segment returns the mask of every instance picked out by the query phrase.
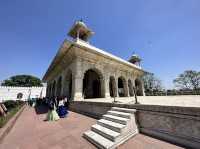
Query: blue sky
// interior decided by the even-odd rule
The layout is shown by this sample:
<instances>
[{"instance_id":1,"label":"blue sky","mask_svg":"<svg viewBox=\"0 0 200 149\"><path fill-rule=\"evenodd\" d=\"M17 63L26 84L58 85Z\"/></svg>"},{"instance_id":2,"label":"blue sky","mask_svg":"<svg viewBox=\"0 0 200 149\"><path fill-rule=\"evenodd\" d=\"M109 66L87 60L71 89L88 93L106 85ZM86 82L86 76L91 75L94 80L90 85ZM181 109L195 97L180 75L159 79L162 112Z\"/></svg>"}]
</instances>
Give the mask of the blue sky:
<instances>
[{"instance_id":1,"label":"blue sky","mask_svg":"<svg viewBox=\"0 0 200 149\"><path fill-rule=\"evenodd\" d=\"M172 80L179 74L188 69L200 71L200 0L126 0L122 1L118 0L103 0L99 1L91 0L58 0L34 0L30 1L24 0L1 0L0 7L0 81L17 74L30 74L42 78L50 63L62 42L67 36L67 32L75 20L83 19L86 24L96 33L91 40L92 44L124 59L128 59L134 51L142 57L143 61L142 65L145 70L155 73L156 76L162 80L164 86L167 88L173 87Z\"/></svg>"}]
</instances>

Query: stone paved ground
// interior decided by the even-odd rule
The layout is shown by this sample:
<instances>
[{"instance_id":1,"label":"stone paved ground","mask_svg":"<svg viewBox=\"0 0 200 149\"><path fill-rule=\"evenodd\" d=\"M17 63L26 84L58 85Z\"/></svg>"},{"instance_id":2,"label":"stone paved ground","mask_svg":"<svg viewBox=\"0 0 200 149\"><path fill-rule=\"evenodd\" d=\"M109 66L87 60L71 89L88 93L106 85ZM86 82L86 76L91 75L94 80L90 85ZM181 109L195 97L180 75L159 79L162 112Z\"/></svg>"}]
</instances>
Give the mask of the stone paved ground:
<instances>
[{"instance_id":1,"label":"stone paved ground","mask_svg":"<svg viewBox=\"0 0 200 149\"><path fill-rule=\"evenodd\" d=\"M173 106L190 107L200 107L200 95L178 95L176 96L138 96L138 101L140 104L155 105ZM125 104L134 104L135 102L135 97L119 97L115 99L118 103ZM114 101L114 99L106 98L98 98L96 99L84 99L84 101L95 102L110 102L110 103Z\"/></svg>"},{"instance_id":2,"label":"stone paved ground","mask_svg":"<svg viewBox=\"0 0 200 149\"><path fill-rule=\"evenodd\" d=\"M22 114L17 121L15 125L10 132L4 139L0 145L0 149L94 149L95 147L82 137L83 132L90 129L91 125L96 123L96 120L83 115L72 112L69 112L68 117L60 120L56 122L50 122L44 121L47 110L43 107L37 108L37 109L26 107ZM131 148L138 149L184 149L176 146L166 142L162 141L140 134L131 139L127 142L120 146L119 149L133 149Z\"/></svg>"}]
</instances>

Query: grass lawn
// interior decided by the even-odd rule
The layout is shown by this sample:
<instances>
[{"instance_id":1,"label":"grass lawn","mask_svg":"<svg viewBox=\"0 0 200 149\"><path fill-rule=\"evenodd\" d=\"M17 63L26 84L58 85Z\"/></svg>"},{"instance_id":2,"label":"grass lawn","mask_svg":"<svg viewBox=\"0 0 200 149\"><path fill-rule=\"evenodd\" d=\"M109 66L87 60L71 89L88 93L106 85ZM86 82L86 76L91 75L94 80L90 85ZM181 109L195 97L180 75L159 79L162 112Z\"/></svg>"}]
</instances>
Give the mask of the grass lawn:
<instances>
[{"instance_id":1,"label":"grass lawn","mask_svg":"<svg viewBox=\"0 0 200 149\"><path fill-rule=\"evenodd\" d=\"M1 128L15 115L20 109L23 105L24 104L20 105L19 105L13 108L9 111L5 117L1 116L0 119L0 128Z\"/></svg>"}]
</instances>

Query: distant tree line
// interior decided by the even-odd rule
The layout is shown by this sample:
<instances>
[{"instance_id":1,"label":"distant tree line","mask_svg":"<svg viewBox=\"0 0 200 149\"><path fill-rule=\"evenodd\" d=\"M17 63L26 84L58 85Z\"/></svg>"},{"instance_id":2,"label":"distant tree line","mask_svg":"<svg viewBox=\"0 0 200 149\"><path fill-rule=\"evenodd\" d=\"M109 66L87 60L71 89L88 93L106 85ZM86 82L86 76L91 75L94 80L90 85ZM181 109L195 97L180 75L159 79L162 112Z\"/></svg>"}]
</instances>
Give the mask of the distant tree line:
<instances>
[{"instance_id":1,"label":"distant tree line","mask_svg":"<svg viewBox=\"0 0 200 149\"><path fill-rule=\"evenodd\" d=\"M200 95L200 72L192 70L187 70L185 71L177 76L178 77L174 79L173 82L175 84L176 88L171 90L165 90L160 79L159 79L152 73L145 73L145 75L143 77L144 87L146 96L157 96L176 95ZM42 83L42 81L38 78L34 76L28 75L15 75L17 76L13 76L8 79L4 80L1 84L3 86L15 86L24 87L39 86L43 86Z\"/></svg>"},{"instance_id":2,"label":"distant tree line","mask_svg":"<svg viewBox=\"0 0 200 149\"><path fill-rule=\"evenodd\" d=\"M13 76L8 79L4 80L1 84L3 86L11 86L26 87L39 86L43 86L42 83L42 81L38 78L34 76L28 75L15 75L17 76Z\"/></svg>"},{"instance_id":3,"label":"distant tree line","mask_svg":"<svg viewBox=\"0 0 200 149\"><path fill-rule=\"evenodd\" d=\"M160 80L152 73L146 73L143 78L144 85L145 91L146 96L157 96L176 95L200 95L200 72L192 70L187 70L185 71L177 76L178 77L174 79L173 82L176 88L171 90L165 90L162 86L161 80Z\"/></svg>"},{"instance_id":4,"label":"distant tree line","mask_svg":"<svg viewBox=\"0 0 200 149\"><path fill-rule=\"evenodd\" d=\"M153 96L162 94L161 91L162 93L163 89L162 85L161 80L160 80L156 77L155 76L153 73L145 73L144 77L143 75L143 80L145 92L146 96Z\"/></svg>"},{"instance_id":5,"label":"distant tree line","mask_svg":"<svg viewBox=\"0 0 200 149\"><path fill-rule=\"evenodd\" d=\"M175 85L177 89L175 90L170 91L169 93L171 94L180 95L178 94L183 95L200 95L200 72L193 70L187 70L185 71L179 75L176 79L173 80L173 82Z\"/></svg>"}]
</instances>

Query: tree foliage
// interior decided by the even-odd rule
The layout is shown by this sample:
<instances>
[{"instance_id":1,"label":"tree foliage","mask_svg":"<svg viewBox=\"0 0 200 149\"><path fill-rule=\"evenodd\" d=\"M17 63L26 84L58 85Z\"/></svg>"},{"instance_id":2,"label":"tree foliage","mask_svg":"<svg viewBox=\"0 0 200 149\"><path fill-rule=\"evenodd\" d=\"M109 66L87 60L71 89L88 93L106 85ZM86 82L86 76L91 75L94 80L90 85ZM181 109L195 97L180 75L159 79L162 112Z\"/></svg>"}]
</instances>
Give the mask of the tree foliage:
<instances>
[{"instance_id":1,"label":"tree foliage","mask_svg":"<svg viewBox=\"0 0 200 149\"><path fill-rule=\"evenodd\" d=\"M161 80L159 80L159 79L155 77L153 73L146 73L143 77L144 86L145 90L146 93L153 92L161 91L163 89L162 86Z\"/></svg>"},{"instance_id":2,"label":"tree foliage","mask_svg":"<svg viewBox=\"0 0 200 149\"><path fill-rule=\"evenodd\" d=\"M173 81L176 86L177 87L181 89L189 89L196 90L200 89L200 72L199 72L192 70L186 70L175 79Z\"/></svg>"},{"instance_id":3,"label":"tree foliage","mask_svg":"<svg viewBox=\"0 0 200 149\"><path fill-rule=\"evenodd\" d=\"M39 86L43 86L41 80L39 78L29 75L15 75L17 76L13 76L6 80L5 79L1 85L4 86L15 86L24 87Z\"/></svg>"}]
</instances>

